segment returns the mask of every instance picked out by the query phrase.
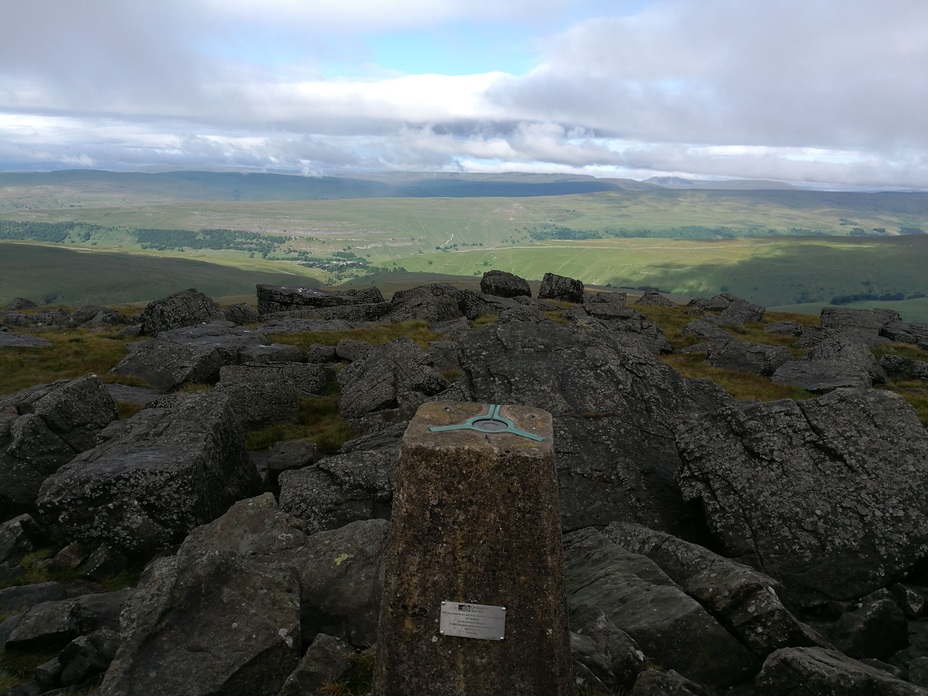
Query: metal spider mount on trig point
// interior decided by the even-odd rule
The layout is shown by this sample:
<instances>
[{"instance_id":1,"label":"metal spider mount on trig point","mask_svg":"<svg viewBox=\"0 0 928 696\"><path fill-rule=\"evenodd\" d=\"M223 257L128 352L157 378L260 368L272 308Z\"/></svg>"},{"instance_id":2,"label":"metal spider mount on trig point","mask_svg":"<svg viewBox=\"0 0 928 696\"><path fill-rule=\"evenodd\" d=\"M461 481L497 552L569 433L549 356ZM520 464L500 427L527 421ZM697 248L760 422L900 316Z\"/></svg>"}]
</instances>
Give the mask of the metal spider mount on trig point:
<instances>
[{"instance_id":1,"label":"metal spider mount on trig point","mask_svg":"<svg viewBox=\"0 0 928 696\"><path fill-rule=\"evenodd\" d=\"M433 426L429 428L429 432L436 432L454 430L473 430L484 433L508 433L540 442L544 441L545 437L518 429L512 421L499 415L501 406L497 404L489 404L488 410L486 414L475 416L460 424L443 426Z\"/></svg>"},{"instance_id":2,"label":"metal spider mount on trig point","mask_svg":"<svg viewBox=\"0 0 928 696\"><path fill-rule=\"evenodd\" d=\"M551 414L531 407L451 402L422 404L404 434L397 472L390 531L384 554L384 579L373 695L378 696L498 696L569 696L573 691L561 544L560 517Z\"/></svg>"}]
</instances>

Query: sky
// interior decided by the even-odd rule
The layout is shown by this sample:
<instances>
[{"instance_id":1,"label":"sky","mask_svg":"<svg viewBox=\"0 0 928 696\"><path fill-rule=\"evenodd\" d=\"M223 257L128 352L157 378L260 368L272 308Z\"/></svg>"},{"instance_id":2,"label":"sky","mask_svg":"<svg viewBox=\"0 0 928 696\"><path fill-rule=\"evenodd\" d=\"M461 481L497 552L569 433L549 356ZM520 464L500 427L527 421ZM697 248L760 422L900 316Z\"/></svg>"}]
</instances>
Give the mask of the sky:
<instances>
[{"instance_id":1,"label":"sky","mask_svg":"<svg viewBox=\"0 0 928 696\"><path fill-rule=\"evenodd\" d=\"M125 170L234 169L316 175L346 175L370 171L542 172L642 179L654 176L770 179L830 187L928 188L928 2L921 0L252 0L0 0L0 170L106 169Z\"/></svg>"}]
</instances>

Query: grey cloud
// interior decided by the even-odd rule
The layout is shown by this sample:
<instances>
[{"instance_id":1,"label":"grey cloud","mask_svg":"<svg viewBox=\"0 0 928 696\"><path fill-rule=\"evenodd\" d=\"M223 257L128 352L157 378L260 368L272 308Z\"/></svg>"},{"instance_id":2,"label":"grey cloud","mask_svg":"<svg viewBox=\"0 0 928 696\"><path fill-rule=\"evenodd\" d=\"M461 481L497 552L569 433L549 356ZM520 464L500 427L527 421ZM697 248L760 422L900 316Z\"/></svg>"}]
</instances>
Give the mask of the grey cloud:
<instances>
[{"instance_id":1,"label":"grey cloud","mask_svg":"<svg viewBox=\"0 0 928 696\"><path fill-rule=\"evenodd\" d=\"M833 145L926 147L928 140L922 116L928 106L928 91L923 88L923 76L928 73L928 44L919 36L928 22L928 4L911 0L866 1L828 0L801 2L746 3L736 0L668 3L635 18L592 20L560 36L552 45L546 63L531 75L508 84L492 96L509 109L556 114L558 118L629 136L673 142L814 146Z\"/></svg>"},{"instance_id":2,"label":"grey cloud","mask_svg":"<svg viewBox=\"0 0 928 696\"><path fill-rule=\"evenodd\" d=\"M928 130L922 125L928 108L928 44L921 35L928 24L928 4L921 0L780 0L650 0L640 13L586 21L540 43L544 60L530 75L501 78L456 113L428 94L410 94L411 105L390 97L391 84L372 96L364 79L352 82L352 90L337 92L320 76L327 59L365 51L357 33L325 34L303 15L286 25L277 24L287 3L230 2L264 18L244 26L216 0L162 0L157 3L98 0L90 3L12 0L0 25L0 166L221 166L330 171L370 168L451 168L466 163L544 170L661 172L928 187ZM503 19L570 11L580 0L502 3L495 1L436 0L422 23L465 17Z\"/></svg>"}]
</instances>

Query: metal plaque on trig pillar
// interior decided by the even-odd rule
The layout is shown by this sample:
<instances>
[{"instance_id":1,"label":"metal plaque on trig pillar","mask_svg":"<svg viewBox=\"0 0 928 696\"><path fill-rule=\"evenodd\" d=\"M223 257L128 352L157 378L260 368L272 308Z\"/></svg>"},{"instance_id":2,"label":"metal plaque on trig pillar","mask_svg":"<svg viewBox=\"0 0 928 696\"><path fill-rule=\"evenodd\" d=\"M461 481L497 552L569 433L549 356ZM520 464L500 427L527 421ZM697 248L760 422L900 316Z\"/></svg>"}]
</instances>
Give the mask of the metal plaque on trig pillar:
<instances>
[{"instance_id":1,"label":"metal plaque on trig pillar","mask_svg":"<svg viewBox=\"0 0 928 696\"><path fill-rule=\"evenodd\" d=\"M505 639L506 607L448 601L442 601L441 608L439 631L441 635L478 639L499 641Z\"/></svg>"}]
</instances>

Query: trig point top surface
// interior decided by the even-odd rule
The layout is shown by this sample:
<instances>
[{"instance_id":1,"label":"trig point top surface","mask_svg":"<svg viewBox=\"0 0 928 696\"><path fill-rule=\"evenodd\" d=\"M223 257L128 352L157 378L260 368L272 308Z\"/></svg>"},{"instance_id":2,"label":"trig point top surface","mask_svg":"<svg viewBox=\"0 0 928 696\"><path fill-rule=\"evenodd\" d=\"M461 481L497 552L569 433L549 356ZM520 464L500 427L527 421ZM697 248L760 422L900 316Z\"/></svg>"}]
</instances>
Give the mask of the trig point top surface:
<instances>
[{"instance_id":1,"label":"trig point top surface","mask_svg":"<svg viewBox=\"0 0 928 696\"><path fill-rule=\"evenodd\" d=\"M404 445L410 445L439 448L450 447L487 447L509 450L551 450L553 445L553 430L551 414L544 410L525 406L459 402L429 402L419 407L415 417L408 426L403 439Z\"/></svg>"}]
</instances>

